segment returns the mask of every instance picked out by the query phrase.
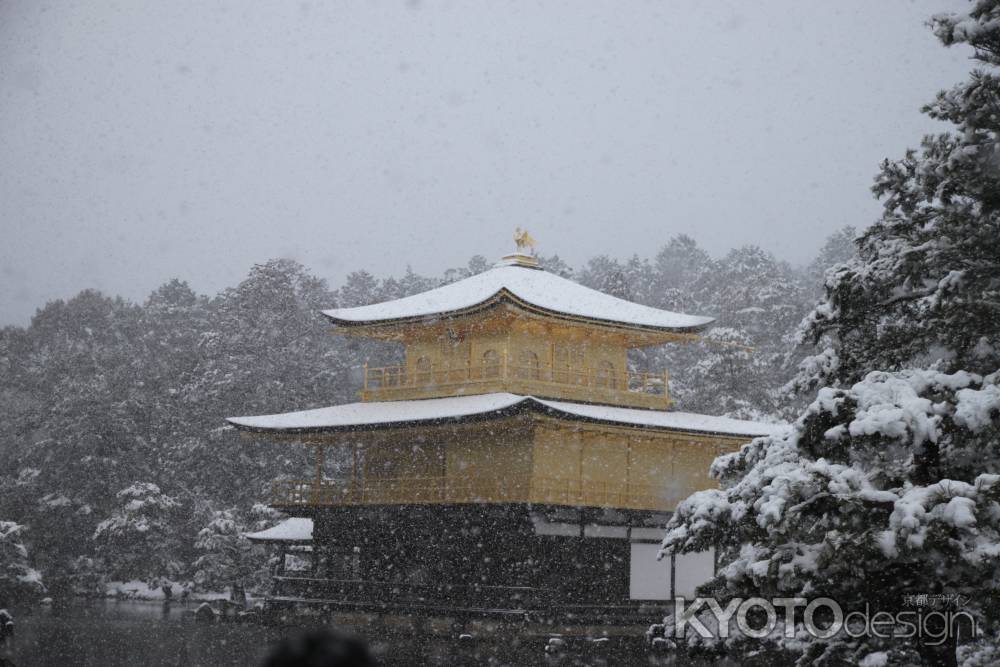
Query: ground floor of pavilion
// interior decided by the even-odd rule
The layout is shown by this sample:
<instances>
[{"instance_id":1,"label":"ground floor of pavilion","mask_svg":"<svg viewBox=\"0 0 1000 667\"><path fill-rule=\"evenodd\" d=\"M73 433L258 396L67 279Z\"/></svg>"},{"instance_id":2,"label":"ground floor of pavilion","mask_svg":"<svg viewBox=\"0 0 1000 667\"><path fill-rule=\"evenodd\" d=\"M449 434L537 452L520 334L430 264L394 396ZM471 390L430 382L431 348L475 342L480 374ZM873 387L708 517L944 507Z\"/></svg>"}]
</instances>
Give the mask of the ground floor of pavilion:
<instances>
[{"instance_id":1,"label":"ground floor of pavilion","mask_svg":"<svg viewBox=\"0 0 1000 667\"><path fill-rule=\"evenodd\" d=\"M666 513L599 508L505 504L464 504L460 505L400 505L298 508L300 516L267 531L250 535L251 540L273 544L280 556L273 590L266 603L272 608L306 607L367 612L605 624L658 618L674 596L691 597L695 587L713 576L715 565L713 552L656 559Z\"/></svg>"}]
</instances>

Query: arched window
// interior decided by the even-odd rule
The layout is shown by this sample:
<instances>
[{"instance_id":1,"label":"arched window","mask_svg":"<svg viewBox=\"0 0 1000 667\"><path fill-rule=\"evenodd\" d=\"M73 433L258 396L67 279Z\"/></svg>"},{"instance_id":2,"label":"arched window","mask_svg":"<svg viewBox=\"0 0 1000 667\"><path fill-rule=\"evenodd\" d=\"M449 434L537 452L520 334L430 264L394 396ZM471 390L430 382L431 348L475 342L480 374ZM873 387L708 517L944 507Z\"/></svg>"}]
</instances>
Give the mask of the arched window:
<instances>
[{"instance_id":1,"label":"arched window","mask_svg":"<svg viewBox=\"0 0 1000 667\"><path fill-rule=\"evenodd\" d=\"M518 371L517 373L518 377L526 379L540 379L540 365L538 355L530 350L521 350L519 357Z\"/></svg>"},{"instance_id":2,"label":"arched window","mask_svg":"<svg viewBox=\"0 0 1000 667\"><path fill-rule=\"evenodd\" d=\"M425 356L422 356L417 359L415 366L416 371L415 378L417 384L430 384L432 379L432 364L430 358Z\"/></svg>"},{"instance_id":3,"label":"arched window","mask_svg":"<svg viewBox=\"0 0 1000 667\"><path fill-rule=\"evenodd\" d=\"M495 378L500 376L500 355L496 350L490 349L482 354L483 374L483 378Z\"/></svg>"},{"instance_id":4,"label":"arched window","mask_svg":"<svg viewBox=\"0 0 1000 667\"><path fill-rule=\"evenodd\" d=\"M617 380L615 372L615 367L613 363L609 361L601 361L598 365L596 376L596 386L613 389L617 388Z\"/></svg>"}]
</instances>

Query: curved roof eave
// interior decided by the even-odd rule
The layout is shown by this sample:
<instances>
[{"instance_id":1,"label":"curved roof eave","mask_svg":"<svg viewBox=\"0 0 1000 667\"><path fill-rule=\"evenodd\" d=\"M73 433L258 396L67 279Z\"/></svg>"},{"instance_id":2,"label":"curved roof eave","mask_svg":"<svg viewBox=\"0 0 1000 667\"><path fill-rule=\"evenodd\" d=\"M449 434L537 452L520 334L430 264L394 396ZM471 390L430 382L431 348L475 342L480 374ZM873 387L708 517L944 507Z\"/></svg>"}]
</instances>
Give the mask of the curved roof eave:
<instances>
[{"instance_id":1,"label":"curved roof eave","mask_svg":"<svg viewBox=\"0 0 1000 667\"><path fill-rule=\"evenodd\" d=\"M496 266L488 271L420 293L374 304L320 311L331 321L342 326L378 326L452 318L476 312L506 299L520 307L550 316L604 324L621 328L650 331L684 333L697 332L710 325L715 318L674 312L643 305L604 293L540 269L515 266Z\"/></svg>"},{"instance_id":2,"label":"curved roof eave","mask_svg":"<svg viewBox=\"0 0 1000 667\"><path fill-rule=\"evenodd\" d=\"M366 423L351 423L307 426L271 427L240 423L239 419L256 419L254 418L226 418L227 422L239 430L248 432L299 435L382 430L398 428L463 423L482 421L516 415L524 411L523 401L517 401L509 405L491 409L482 412L444 416L437 416L413 419L404 419ZM416 399L423 401L436 400L434 399Z\"/></svg>"},{"instance_id":3,"label":"curved roof eave","mask_svg":"<svg viewBox=\"0 0 1000 667\"><path fill-rule=\"evenodd\" d=\"M773 433L777 429L769 425L714 416L563 402L513 394L489 394L439 399L427 399L381 403L360 403L302 412L254 417L228 418L228 422L239 430L258 433L301 435L374 430L483 421L515 415L525 411L533 411L572 421L582 421L630 428L752 438ZM323 411L334 411L339 407L352 407L369 405L418 404L424 407L445 406L434 401L454 401L458 400L479 399L486 403L481 409L476 409L474 400L470 410L449 413L445 411L420 417L334 423L332 413L330 423L313 423L300 425L279 423L297 415L314 415Z\"/></svg>"}]
</instances>

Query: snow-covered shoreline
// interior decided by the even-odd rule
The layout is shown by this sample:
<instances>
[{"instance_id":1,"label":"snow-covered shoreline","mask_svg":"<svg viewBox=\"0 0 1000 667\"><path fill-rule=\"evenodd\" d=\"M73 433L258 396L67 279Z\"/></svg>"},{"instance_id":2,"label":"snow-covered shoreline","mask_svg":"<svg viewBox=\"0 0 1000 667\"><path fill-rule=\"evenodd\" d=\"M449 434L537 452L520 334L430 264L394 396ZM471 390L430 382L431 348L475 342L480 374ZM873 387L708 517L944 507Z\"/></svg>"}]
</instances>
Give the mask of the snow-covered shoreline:
<instances>
[{"instance_id":1,"label":"snow-covered shoreline","mask_svg":"<svg viewBox=\"0 0 1000 667\"><path fill-rule=\"evenodd\" d=\"M137 580L123 582L106 582L103 598L136 601L164 602L169 600L162 587L150 587L147 583ZM230 593L226 591L196 591L184 587L182 583L172 582L172 594L169 601L174 602L210 602L230 599Z\"/></svg>"}]
</instances>

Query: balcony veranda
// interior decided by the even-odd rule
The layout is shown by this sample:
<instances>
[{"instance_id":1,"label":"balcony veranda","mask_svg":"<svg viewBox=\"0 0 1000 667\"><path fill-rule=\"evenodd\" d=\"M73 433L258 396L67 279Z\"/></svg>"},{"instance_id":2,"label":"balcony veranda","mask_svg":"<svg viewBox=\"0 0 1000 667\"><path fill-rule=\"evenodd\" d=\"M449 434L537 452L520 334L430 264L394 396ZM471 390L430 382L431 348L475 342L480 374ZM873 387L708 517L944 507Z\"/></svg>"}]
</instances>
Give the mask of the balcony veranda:
<instances>
[{"instance_id":1,"label":"balcony veranda","mask_svg":"<svg viewBox=\"0 0 1000 667\"><path fill-rule=\"evenodd\" d=\"M663 489L649 484L535 477L519 479L430 477L407 477L358 480L280 480L273 483L271 505L281 508L367 505L524 503L588 507L608 507L639 510L670 510L677 499Z\"/></svg>"},{"instance_id":2,"label":"balcony veranda","mask_svg":"<svg viewBox=\"0 0 1000 667\"><path fill-rule=\"evenodd\" d=\"M363 401L407 400L448 396L504 392L580 402L663 410L670 407L668 372L628 371L588 368L555 368L546 364L527 366L513 364L502 358L496 365L470 364L442 368L435 366L418 369L403 365L376 367L364 365L364 384L361 394Z\"/></svg>"}]
</instances>

